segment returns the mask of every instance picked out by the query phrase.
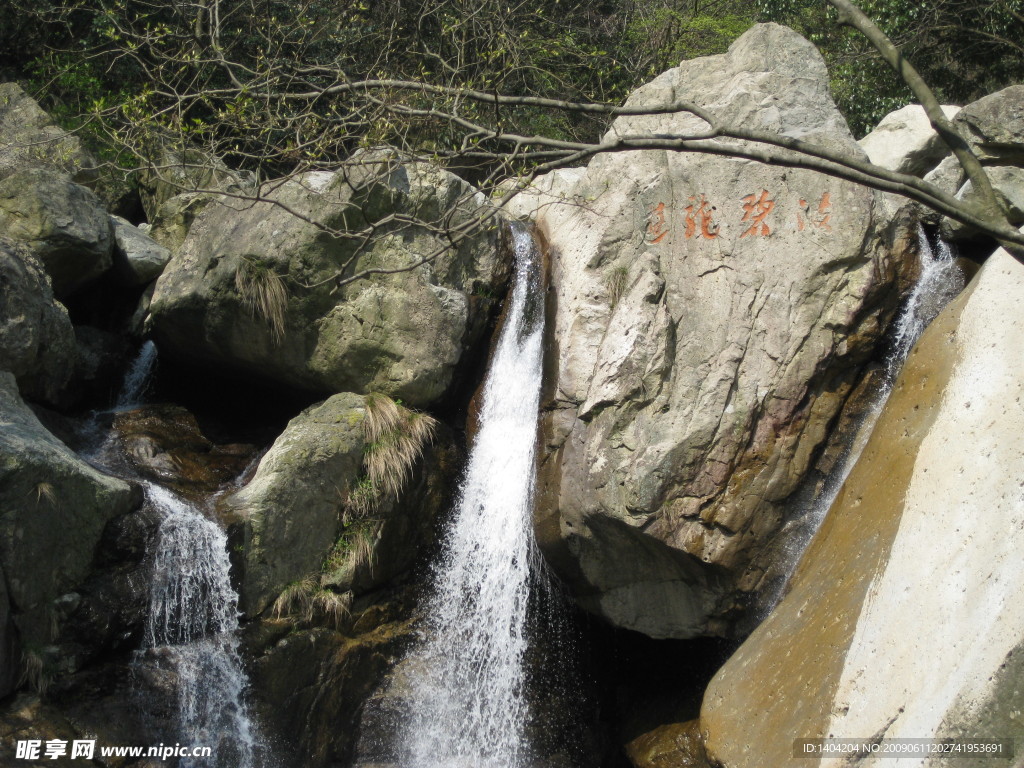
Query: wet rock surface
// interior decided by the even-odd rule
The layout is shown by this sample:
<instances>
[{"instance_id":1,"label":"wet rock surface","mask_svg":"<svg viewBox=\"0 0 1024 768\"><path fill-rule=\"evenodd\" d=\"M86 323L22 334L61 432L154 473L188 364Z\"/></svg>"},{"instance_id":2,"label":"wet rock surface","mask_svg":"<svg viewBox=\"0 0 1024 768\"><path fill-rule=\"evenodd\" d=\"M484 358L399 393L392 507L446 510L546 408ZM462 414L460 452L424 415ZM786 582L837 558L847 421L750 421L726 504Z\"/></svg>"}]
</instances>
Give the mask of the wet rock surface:
<instances>
[{"instance_id":1,"label":"wet rock surface","mask_svg":"<svg viewBox=\"0 0 1024 768\"><path fill-rule=\"evenodd\" d=\"M1022 580L1016 551L1021 509L1018 482L1020 453L1018 357L1006 351L1018 347L1024 322L1014 308L1024 285L1024 268L1004 252L996 252L964 293L931 324L910 356L869 441L793 577L790 592L714 678L705 696L700 721L710 758L729 767L805 764L792 755L794 733L807 738L854 735L860 738L924 738L954 734L973 735L992 727L999 737L1020 738L1024 724L1007 709L1008 691L1015 686L1021 637L1015 598ZM883 759L867 758L863 764L884 765Z\"/></svg>"}]
</instances>

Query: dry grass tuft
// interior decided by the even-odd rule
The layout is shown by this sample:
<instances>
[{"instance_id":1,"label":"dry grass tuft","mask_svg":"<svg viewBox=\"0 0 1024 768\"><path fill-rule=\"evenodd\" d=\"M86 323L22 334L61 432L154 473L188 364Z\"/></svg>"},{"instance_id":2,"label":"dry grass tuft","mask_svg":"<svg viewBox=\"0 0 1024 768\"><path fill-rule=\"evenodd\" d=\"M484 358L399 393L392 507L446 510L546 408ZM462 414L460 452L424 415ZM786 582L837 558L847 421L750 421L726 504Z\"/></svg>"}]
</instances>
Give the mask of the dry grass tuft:
<instances>
[{"instance_id":1,"label":"dry grass tuft","mask_svg":"<svg viewBox=\"0 0 1024 768\"><path fill-rule=\"evenodd\" d=\"M31 689L40 694L44 694L50 683L50 677L46 672L44 660L42 654L34 649L22 649L22 670L19 680L18 685L28 684Z\"/></svg>"},{"instance_id":2,"label":"dry grass tuft","mask_svg":"<svg viewBox=\"0 0 1024 768\"><path fill-rule=\"evenodd\" d=\"M42 481L35 486L36 501L37 505L43 502L44 499L51 506L57 506L56 490L53 484L48 482Z\"/></svg>"},{"instance_id":3,"label":"dry grass tuft","mask_svg":"<svg viewBox=\"0 0 1024 768\"><path fill-rule=\"evenodd\" d=\"M605 286L608 291L610 308L614 308L620 300L626 289L628 282L628 268L625 266L617 266L610 270L606 275L604 280Z\"/></svg>"},{"instance_id":4,"label":"dry grass tuft","mask_svg":"<svg viewBox=\"0 0 1024 768\"><path fill-rule=\"evenodd\" d=\"M438 422L429 415L407 409L387 396L373 392L365 397L364 437L366 444L363 461L365 477L350 490L346 508L347 517L365 518L385 498L397 498L408 479L415 463L420 457L425 446L433 440Z\"/></svg>"},{"instance_id":5,"label":"dry grass tuft","mask_svg":"<svg viewBox=\"0 0 1024 768\"><path fill-rule=\"evenodd\" d=\"M288 585L275 602L273 606L273 614L275 618L294 617L298 622L310 625L327 623L337 630L350 615L353 596L351 592L340 593L321 587L318 576L308 576L303 579Z\"/></svg>"},{"instance_id":6,"label":"dry grass tuft","mask_svg":"<svg viewBox=\"0 0 1024 768\"><path fill-rule=\"evenodd\" d=\"M325 620L337 630L341 627L342 623L350 616L353 597L352 592L338 593L328 589L321 589L313 595L309 612L306 618L307 622L312 622L316 617Z\"/></svg>"},{"instance_id":7,"label":"dry grass tuft","mask_svg":"<svg viewBox=\"0 0 1024 768\"><path fill-rule=\"evenodd\" d=\"M330 572L339 570L347 566L351 567L353 573L367 567L372 575L376 557L376 544L381 525L379 520L361 520L346 526L345 530L335 543L324 564L324 571Z\"/></svg>"},{"instance_id":8,"label":"dry grass tuft","mask_svg":"<svg viewBox=\"0 0 1024 768\"><path fill-rule=\"evenodd\" d=\"M280 344L284 336L288 294L284 279L271 268L252 259L242 258L237 265L235 272L235 288L254 317L261 317L269 324L275 343Z\"/></svg>"},{"instance_id":9,"label":"dry grass tuft","mask_svg":"<svg viewBox=\"0 0 1024 768\"><path fill-rule=\"evenodd\" d=\"M316 576L310 575L301 580L288 584L275 601L272 607L274 617L278 619L288 615L305 615L309 612L313 595L319 587L319 580Z\"/></svg>"}]
</instances>

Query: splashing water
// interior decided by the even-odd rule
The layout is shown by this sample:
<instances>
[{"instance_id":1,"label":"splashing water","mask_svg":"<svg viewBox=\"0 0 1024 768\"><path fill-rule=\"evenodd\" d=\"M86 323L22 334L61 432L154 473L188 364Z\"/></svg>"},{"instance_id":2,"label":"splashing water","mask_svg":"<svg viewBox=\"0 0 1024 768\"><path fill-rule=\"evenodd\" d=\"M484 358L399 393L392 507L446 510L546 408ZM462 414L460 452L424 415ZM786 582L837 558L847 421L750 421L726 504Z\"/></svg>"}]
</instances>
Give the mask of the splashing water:
<instances>
[{"instance_id":1,"label":"splashing water","mask_svg":"<svg viewBox=\"0 0 1024 768\"><path fill-rule=\"evenodd\" d=\"M426 607L427 622L421 645L412 652L411 708L405 726L402 765L418 768L516 768L527 763L529 748L524 732L528 712L524 658L528 648L527 616L531 573L537 557L531 523L537 418L541 383L543 322L539 255L530 233L523 227L512 230L517 266L506 320L485 382L479 426L461 488L461 496L446 539L446 551L436 569L434 591Z\"/></svg>"},{"instance_id":2,"label":"splashing water","mask_svg":"<svg viewBox=\"0 0 1024 768\"><path fill-rule=\"evenodd\" d=\"M963 290L965 283L963 271L957 264L951 246L939 238L937 251L933 251L923 228L919 226L918 231L919 252L921 264L921 272L904 309L897 320L893 341L894 348L887 361L888 384L890 388L912 348L925 329L946 305Z\"/></svg>"},{"instance_id":3,"label":"splashing water","mask_svg":"<svg viewBox=\"0 0 1024 768\"><path fill-rule=\"evenodd\" d=\"M128 369L114 406L115 410L124 410L141 404L143 396L149 384L157 357L157 348L153 340L147 340L141 347L137 356Z\"/></svg>"},{"instance_id":4,"label":"splashing water","mask_svg":"<svg viewBox=\"0 0 1024 768\"><path fill-rule=\"evenodd\" d=\"M151 648L160 648L170 660L177 676L178 725L182 741L197 746L211 746L217 765L248 768L261 764L258 731L243 700L247 682L240 660L236 632L238 628L237 596L230 583L226 536L220 528L179 497L157 485L145 483L147 499L165 515L159 529L146 631L146 644ZM186 768L193 765L186 761L181 764Z\"/></svg>"},{"instance_id":5,"label":"splashing water","mask_svg":"<svg viewBox=\"0 0 1024 768\"><path fill-rule=\"evenodd\" d=\"M902 367L916 342L927 327L948 303L962 291L965 285L965 277L950 246L940 239L936 251L932 249L925 230L918 226L920 273L903 309L895 321L892 337L892 349L886 360L884 378L862 420L851 445L826 480L822 490L807 512L796 519L795 530L787 536L779 557L785 564L785 578L765 602L762 618L779 602L801 556L820 526L865 447Z\"/></svg>"}]
</instances>

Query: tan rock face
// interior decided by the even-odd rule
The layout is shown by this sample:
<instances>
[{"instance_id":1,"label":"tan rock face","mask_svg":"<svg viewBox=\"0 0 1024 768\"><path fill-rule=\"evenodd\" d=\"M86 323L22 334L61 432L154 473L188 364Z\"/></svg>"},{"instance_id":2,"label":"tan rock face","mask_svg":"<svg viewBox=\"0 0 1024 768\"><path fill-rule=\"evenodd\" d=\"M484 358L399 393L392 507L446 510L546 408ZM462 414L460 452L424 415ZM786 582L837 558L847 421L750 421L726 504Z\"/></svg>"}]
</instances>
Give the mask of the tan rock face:
<instances>
[{"instance_id":1,"label":"tan rock face","mask_svg":"<svg viewBox=\"0 0 1024 768\"><path fill-rule=\"evenodd\" d=\"M790 593L714 678L706 694L700 719L710 758L730 768L817 764L793 755L793 740L800 737L925 738L941 735L980 736L987 726L998 725L994 738L1020 738L1024 731L1019 711L1009 705L1024 636L1024 572L1019 555L1024 535L1024 507L1018 483L1024 466L1024 420L1019 405L1024 393L1024 371L1018 351L1024 339L1024 319L1018 310L1024 294L1024 268L1002 251L991 258L968 289L929 327L908 360L868 444L793 577Z\"/></svg>"},{"instance_id":2,"label":"tan rock face","mask_svg":"<svg viewBox=\"0 0 1024 768\"><path fill-rule=\"evenodd\" d=\"M663 638L726 632L738 609L737 590L755 582L754 552L779 526L787 497L796 489L853 383L848 374L869 356L893 308L898 261L887 245L881 203L871 191L824 176L713 156L649 151L601 156L592 162L564 205L549 204L537 214L551 251L548 389L536 530L546 553L586 607L616 624ZM658 105L675 99L690 100L734 123L774 130L863 157L829 97L825 66L814 47L784 26L759 25L739 39L725 55L683 63L635 92L630 105ZM705 126L694 117L661 115L617 120L611 133L697 133Z\"/></svg>"},{"instance_id":3,"label":"tan rock face","mask_svg":"<svg viewBox=\"0 0 1024 768\"><path fill-rule=\"evenodd\" d=\"M683 723L675 723L661 726L638 737L625 746L627 754L634 768L708 768L708 764L701 740L699 722L694 720Z\"/></svg>"}]
</instances>

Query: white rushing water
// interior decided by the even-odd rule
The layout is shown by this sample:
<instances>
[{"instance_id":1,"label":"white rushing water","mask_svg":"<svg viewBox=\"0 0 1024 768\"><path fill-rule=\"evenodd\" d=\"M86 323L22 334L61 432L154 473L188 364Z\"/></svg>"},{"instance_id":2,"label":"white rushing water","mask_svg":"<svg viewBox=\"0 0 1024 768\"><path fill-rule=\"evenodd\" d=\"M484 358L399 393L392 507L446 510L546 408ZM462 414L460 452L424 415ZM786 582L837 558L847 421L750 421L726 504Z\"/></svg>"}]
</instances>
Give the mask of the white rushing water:
<instances>
[{"instance_id":1,"label":"white rushing water","mask_svg":"<svg viewBox=\"0 0 1024 768\"><path fill-rule=\"evenodd\" d=\"M126 373L114 407L115 410L124 410L141 404L142 400L150 381L157 357L157 346L152 340L147 340L141 347L137 356L128 369Z\"/></svg>"},{"instance_id":2,"label":"white rushing water","mask_svg":"<svg viewBox=\"0 0 1024 768\"><path fill-rule=\"evenodd\" d=\"M903 365L919 337L944 307L963 290L965 283L964 275L950 246L940 238L937 249L933 250L923 228L918 226L920 273L903 309L896 319L892 336L892 348L886 360L883 380L863 418L852 444L826 480L822 490L806 514L797 519L798 529L786 538L780 557L786 563L786 577L775 593L766 602L767 611L777 604L803 552L822 523L868 440Z\"/></svg>"},{"instance_id":3,"label":"white rushing water","mask_svg":"<svg viewBox=\"0 0 1024 768\"><path fill-rule=\"evenodd\" d=\"M238 622L237 595L230 583L226 535L219 527L178 496L158 486L146 482L147 500L165 515L158 532L146 632L146 646L160 649L171 661L176 674L178 735L184 745L211 747L214 761L203 760L199 763L234 768L251 768L259 764L259 735L243 699L247 684L238 651Z\"/></svg>"},{"instance_id":4,"label":"white rushing water","mask_svg":"<svg viewBox=\"0 0 1024 768\"><path fill-rule=\"evenodd\" d=\"M949 244L939 238L937 250L933 251L923 228L919 226L918 235L921 272L904 309L897 320L893 340L894 348L887 361L888 384L890 389L913 346L926 328L945 306L963 290L965 283L963 271L957 264L954 254Z\"/></svg>"},{"instance_id":5,"label":"white rushing water","mask_svg":"<svg viewBox=\"0 0 1024 768\"><path fill-rule=\"evenodd\" d=\"M543 319L539 254L529 231L517 227L513 232L517 265L506 320L486 378L479 421L454 518L447 533L445 552L435 572L434 591L425 608L426 622L421 643L409 659L413 673L409 720L403 725L402 765L417 768L519 768L529 761L529 746L524 734L527 717L525 655L528 648L527 618L531 572L537 558L531 523L537 421L541 383Z\"/></svg>"}]
</instances>

